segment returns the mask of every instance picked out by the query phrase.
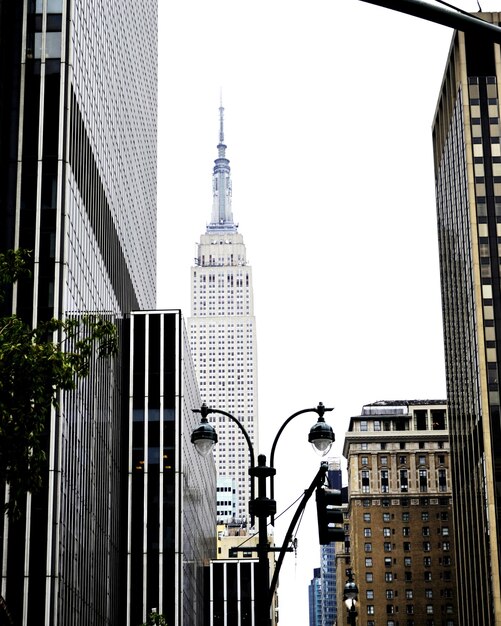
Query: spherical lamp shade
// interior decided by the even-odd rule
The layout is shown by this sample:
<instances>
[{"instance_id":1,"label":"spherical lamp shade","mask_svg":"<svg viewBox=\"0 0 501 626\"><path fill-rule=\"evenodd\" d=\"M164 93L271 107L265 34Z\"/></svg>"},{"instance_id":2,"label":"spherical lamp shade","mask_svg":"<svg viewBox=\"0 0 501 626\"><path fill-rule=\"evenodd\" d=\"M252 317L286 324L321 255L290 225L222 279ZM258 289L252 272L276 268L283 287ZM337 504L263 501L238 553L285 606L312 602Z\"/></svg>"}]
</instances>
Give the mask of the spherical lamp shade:
<instances>
[{"instance_id":1,"label":"spherical lamp shade","mask_svg":"<svg viewBox=\"0 0 501 626\"><path fill-rule=\"evenodd\" d=\"M324 457L329 451L335 438L332 428L326 423L323 417L319 417L317 423L312 427L308 436L308 440L312 445L315 451Z\"/></svg>"},{"instance_id":2,"label":"spherical lamp shade","mask_svg":"<svg viewBox=\"0 0 501 626\"><path fill-rule=\"evenodd\" d=\"M195 446L198 452L204 457L208 455L218 440L217 434L214 428L208 422L206 417L202 417L201 423L193 432L191 436L191 441Z\"/></svg>"}]
</instances>

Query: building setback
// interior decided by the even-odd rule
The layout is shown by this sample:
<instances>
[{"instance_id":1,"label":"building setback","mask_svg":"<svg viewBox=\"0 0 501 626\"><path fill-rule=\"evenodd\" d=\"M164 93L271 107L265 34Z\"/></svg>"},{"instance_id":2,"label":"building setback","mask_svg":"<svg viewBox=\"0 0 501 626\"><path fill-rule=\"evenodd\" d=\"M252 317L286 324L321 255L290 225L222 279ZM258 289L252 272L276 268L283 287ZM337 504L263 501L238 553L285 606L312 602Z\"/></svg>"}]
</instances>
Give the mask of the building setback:
<instances>
[{"instance_id":1,"label":"building setback","mask_svg":"<svg viewBox=\"0 0 501 626\"><path fill-rule=\"evenodd\" d=\"M32 251L32 274L15 285L12 300L3 306L34 326L41 320L91 313L102 314L122 328L122 319L134 308L154 308L156 285L156 205L157 7L154 0L130 0L125 11L117 11L116 2L106 0L97 5L89 0L32 0L0 3L0 249L26 248ZM93 363L89 377L80 383L76 391L59 398L59 411L53 409L47 427L47 469L41 493L26 498L21 519L11 522L6 517L0 527L1 596L5 599L14 623L24 626L100 626L123 623L125 610L122 584L125 580L122 557L126 539L121 521L123 485L120 479L124 465L122 420L121 355L114 359Z\"/></svg>"},{"instance_id":2,"label":"building setback","mask_svg":"<svg viewBox=\"0 0 501 626\"><path fill-rule=\"evenodd\" d=\"M360 416L351 417L343 452L348 461L350 544L350 560L345 563L352 569L359 590L359 600L357 607L359 623L365 626L457 626L454 548L446 401L383 401L365 405Z\"/></svg>"},{"instance_id":3,"label":"building setback","mask_svg":"<svg viewBox=\"0 0 501 626\"><path fill-rule=\"evenodd\" d=\"M433 139L447 387L449 406L452 474L456 531L458 594L460 624L501 624L500 554L501 460L501 424L499 382L500 378L501 296L500 266L501 256L501 140L499 83L501 75L499 46L474 36L456 32L453 37L433 124ZM480 13L480 18L499 26L501 13Z\"/></svg>"},{"instance_id":4,"label":"building setback","mask_svg":"<svg viewBox=\"0 0 501 626\"><path fill-rule=\"evenodd\" d=\"M128 406L129 443L128 454L127 573L127 626L135 626L144 622L152 607L164 615L169 626L193 625L204 626L204 594L209 594L209 588L204 589L204 569L216 554L216 538L214 522L216 503L216 480L214 458L200 456L189 438L199 423L198 415L191 410L199 406L200 401L186 333L180 310L159 312L133 312L130 323L130 354Z\"/></svg>"},{"instance_id":5,"label":"building setback","mask_svg":"<svg viewBox=\"0 0 501 626\"><path fill-rule=\"evenodd\" d=\"M224 143L223 108L220 106L220 125L218 153L213 172L213 203L211 220L200 240L194 265L191 269L192 280L191 297L192 311L188 323L190 343L202 400L210 407L224 410L235 416L245 428L254 446L258 440L257 387L257 358L256 325L253 308L252 269L247 262L243 238L233 220L231 200L232 192L229 161L226 157L226 147ZM210 415L209 418L215 426L219 439L214 451L218 475L221 479L220 489L227 488L229 478L234 480L236 493L234 498L219 498L226 503L217 511L218 522L247 523L250 482L248 476L249 460L247 444L235 423L220 415Z\"/></svg>"}]
</instances>

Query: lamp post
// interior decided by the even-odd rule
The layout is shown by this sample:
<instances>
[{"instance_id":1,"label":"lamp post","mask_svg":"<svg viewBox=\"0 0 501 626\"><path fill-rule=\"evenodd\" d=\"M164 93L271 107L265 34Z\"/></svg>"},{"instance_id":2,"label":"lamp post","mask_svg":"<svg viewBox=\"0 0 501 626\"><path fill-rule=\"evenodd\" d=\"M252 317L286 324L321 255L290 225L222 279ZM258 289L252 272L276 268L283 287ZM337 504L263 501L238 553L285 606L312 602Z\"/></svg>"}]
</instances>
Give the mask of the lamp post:
<instances>
[{"instance_id":1,"label":"lamp post","mask_svg":"<svg viewBox=\"0 0 501 626\"><path fill-rule=\"evenodd\" d=\"M247 431L237 418L223 410L209 408L204 402L200 409L192 409L202 415L201 424L192 433L191 440L200 454L207 456L218 439L216 431L207 419L208 415L214 413L226 416L236 424L246 439L250 454L251 498L249 504L251 519L257 518L259 522L259 531L257 548L258 560L258 578L255 591L255 626L271 626L270 609L272 599L284 553L289 549L286 544L281 548L272 548L268 542L267 525L269 516L273 521L276 511L276 503L274 499L274 478L276 471L273 464L275 451L279 438L287 424L301 414L315 412L319 418L310 431L307 439L321 455L327 454L334 440L333 430L324 420L324 413L333 410L319 403L317 407L300 410L285 420L274 439L270 457L270 466L266 466L266 455L259 454L256 465L253 445ZM269 579L269 565L268 554L272 550L281 552L271 589ZM309 491L308 499L314 490L315 483L328 469L324 463ZM254 479L257 479L257 497L255 497ZM267 496L267 485L270 480L270 497ZM300 506L304 508L307 500L306 496Z\"/></svg>"},{"instance_id":2,"label":"lamp post","mask_svg":"<svg viewBox=\"0 0 501 626\"><path fill-rule=\"evenodd\" d=\"M348 611L348 624L351 626L356 626L356 619L357 615L356 608L356 603L358 599L358 588L356 584L353 579L352 569L348 570L348 580L345 585L343 598L347 607Z\"/></svg>"}]
</instances>

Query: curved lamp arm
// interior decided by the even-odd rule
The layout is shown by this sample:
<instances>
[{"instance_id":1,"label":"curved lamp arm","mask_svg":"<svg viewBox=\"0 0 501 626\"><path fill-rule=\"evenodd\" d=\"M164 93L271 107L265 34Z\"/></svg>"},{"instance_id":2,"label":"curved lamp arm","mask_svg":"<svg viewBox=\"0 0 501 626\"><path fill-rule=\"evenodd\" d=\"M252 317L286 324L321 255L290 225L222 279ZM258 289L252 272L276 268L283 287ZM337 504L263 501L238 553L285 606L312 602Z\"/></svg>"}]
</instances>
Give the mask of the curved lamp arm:
<instances>
[{"instance_id":1,"label":"curved lamp arm","mask_svg":"<svg viewBox=\"0 0 501 626\"><path fill-rule=\"evenodd\" d=\"M210 414L220 414L226 416L238 426L245 438L250 451L250 462L251 472L255 467L255 454L253 445L249 435L244 427L236 417L229 413L223 410L209 408L204 401L200 409L192 409L193 412L200 413L204 419ZM254 500L254 477L251 480L251 500Z\"/></svg>"},{"instance_id":2,"label":"curved lamp arm","mask_svg":"<svg viewBox=\"0 0 501 626\"><path fill-rule=\"evenodd\" d=\"M321 401L316 408L304 409L296 412L286 419L277 433L273 442L270 455L270 467L274 469L274 462L275 450L279 439L284 429L293 419L302 414L314 412L322 419L325 412L333 411L333 408L326 408ZM270 498L274 500L274 481L272 476L270 487ZM274 524L274 515L271 518L271 523Z\"/></svg>"},{"instance_id":3,"label":"curved lamp arm","mask_svg":"<svg viewBox=\"0 0 501 626\"><path fill-rule=\"evenodd\" d=\"M333 408L327 408L320 402L316 408L310 408L301 410L293 414L288 418L284 422L278 432L275 438L271 449L270 458L270 467L274 467L274 459L275 451L278 440L286 426L295 418L300 415L305 413L314 412L321 418L322 418L325 412L329 412L333 410Z\"/></svg>"}]
</instances>

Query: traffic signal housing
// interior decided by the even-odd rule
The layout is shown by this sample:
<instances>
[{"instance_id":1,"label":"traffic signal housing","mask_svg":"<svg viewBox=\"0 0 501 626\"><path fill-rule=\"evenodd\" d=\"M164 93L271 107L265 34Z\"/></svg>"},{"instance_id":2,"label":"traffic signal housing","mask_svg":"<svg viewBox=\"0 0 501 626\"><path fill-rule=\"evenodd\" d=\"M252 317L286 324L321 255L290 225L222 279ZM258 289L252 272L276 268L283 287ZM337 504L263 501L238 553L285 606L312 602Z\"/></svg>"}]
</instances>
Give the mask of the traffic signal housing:
<instances>
[{"instance_id":1,"label":"traffic signal housing","mask_svg":"<svg viewBox=\"0 0 501 626\"><path fill-rule=\"evenodd\" d=\"M343 514L339 507L342 505L342 498L340 490L323 487L317 487L316 492L316 498L319 538L320 545L326 545L332 542L345 542L344 521Z\"/></svg>"}]
</instances>

